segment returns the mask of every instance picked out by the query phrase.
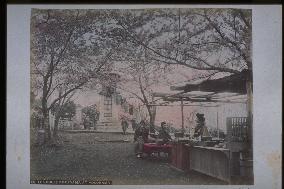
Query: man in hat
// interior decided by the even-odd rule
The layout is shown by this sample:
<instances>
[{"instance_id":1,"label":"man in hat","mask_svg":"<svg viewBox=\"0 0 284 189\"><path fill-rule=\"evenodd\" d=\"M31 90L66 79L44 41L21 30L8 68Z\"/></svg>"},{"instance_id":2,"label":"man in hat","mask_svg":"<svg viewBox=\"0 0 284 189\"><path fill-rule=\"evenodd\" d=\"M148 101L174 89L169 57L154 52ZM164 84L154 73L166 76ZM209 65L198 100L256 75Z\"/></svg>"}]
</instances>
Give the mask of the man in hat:
<instances>
[{"instance_id":1,"label":"man in hat","mask_svg":"<svg viewBox=\"0 0 284 189\"><path fill-rule=\"evenodd\" d=\"M131 123L133 131L135 131L136 127L136 121L137 120L133 119L132 118Z\"/></svg>"},{"instance_id":2,"label":"man in hat","mask_svg":"<svg viewBox=\"0 0 284 189\"><path fill-rule=\"evenodd\" d=\"M159 139L160 137L163 141L163 143L167 143L168 142L171 140L171 136L169 134L166 129L166 122L161 122L161 129L159 133Z\"/></svg>"},{"instance_id":3,"label":"man in hat","mask_svg":"<svg viewBox=\"0 0 284 189\"><path fill-rule=\"evenodd\" d=\"M198 137L202 135L204 126L205 126L205 121L204 114L201 114L197 113L196 115L197 119L196 122L197 124L195 128L194 137Z\"/></svg>"}]
</instances>

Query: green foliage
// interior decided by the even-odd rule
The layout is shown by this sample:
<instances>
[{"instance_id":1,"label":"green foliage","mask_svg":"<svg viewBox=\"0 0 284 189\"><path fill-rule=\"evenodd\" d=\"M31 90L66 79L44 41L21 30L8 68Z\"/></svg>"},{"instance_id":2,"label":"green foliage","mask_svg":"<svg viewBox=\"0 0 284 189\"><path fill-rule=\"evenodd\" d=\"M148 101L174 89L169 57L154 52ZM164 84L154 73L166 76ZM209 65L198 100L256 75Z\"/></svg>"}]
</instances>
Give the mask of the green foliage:
<instances>
[{"instance_id":1,"label":"green foliage","mask_svg":"<svg viewBox=\"0 0 284 189\"><path fill-rule=\"evenodd\" d=\"M69 101L67 102L62 106L60 106L57 102L55 105L52 110L52 112L58 114L56 115L62 118L68 118L70 119L76 115L76 105L73 101Z\"/></svg>"},{"instance_id":2,"label":"green foliage","mask_svg":"<svg viewBox=\"0 0 284 189\"><path fill-rule=\"evenodd\" d=\"M99 112L96 105L92 105L90 106L84 107L82 110L82 115L83 113L82 119L83 117L83 122L88 121L92 123L96 123L98 121L99 117Z\"/></svg>"},{"instance_id":3,"label":"green foliage","mask_svg":"<svg viewBox=\"0 0 284 189\"><path fill-rule=\"evenodd\" d=\"M67 102L62 108L62 112L61 110L62 114L62 117L68 116L66 117L71 118L75 116L76 114L76 106L74 102L72 101Z\"/></svg>"}]
</instances>

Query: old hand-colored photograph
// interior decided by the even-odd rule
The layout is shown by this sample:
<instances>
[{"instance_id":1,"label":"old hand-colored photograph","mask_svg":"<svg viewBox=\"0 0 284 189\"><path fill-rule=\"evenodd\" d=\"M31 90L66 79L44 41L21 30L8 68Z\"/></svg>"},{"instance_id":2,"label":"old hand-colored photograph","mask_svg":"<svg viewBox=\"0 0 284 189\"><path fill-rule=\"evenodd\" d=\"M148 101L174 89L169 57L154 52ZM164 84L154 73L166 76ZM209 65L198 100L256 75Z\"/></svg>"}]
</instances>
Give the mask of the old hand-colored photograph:
<instances>
[{"instance_id":1,"label":"old hand-colored photograph","mask_svg":"<svg viewBox=\"0 0 284 189\"><path fill-rule=\"evenodd\" d=\"M253 97L252 26L252 9L210 8L156 8L134 9L46 9L32 8L30 20L30 182L32 184L137 185L254 185L253 126Z\"/></svg>"}]
</instances>

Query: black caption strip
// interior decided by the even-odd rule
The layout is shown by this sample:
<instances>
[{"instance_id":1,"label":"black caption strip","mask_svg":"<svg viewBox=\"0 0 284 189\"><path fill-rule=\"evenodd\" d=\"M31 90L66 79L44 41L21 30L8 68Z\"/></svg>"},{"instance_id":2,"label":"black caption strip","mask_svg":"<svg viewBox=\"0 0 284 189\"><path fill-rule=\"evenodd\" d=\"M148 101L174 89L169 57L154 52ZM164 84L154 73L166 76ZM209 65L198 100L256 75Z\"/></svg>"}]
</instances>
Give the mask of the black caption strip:
<instances>
[{"instance_id":1,"label":"black caption strip","mask_svg":"<svg viewBox=\"0 0 284 189\"><path fill-rule=\"evenodd\" d=\"M112 185L112 181L108 180L92 180L94 181L86 180L32 180L31 179L30 184L40 184L57 185Z\"/></svg>"}]
</instances>

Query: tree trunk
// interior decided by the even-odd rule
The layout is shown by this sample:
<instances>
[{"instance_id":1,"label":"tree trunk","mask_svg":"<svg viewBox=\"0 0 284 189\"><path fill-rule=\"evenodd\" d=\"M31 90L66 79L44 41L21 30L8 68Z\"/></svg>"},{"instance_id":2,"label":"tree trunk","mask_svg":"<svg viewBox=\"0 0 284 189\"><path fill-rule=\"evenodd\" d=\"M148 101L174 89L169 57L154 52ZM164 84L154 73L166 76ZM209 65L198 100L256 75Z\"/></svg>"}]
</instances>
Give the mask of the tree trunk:
<instances>
[{"instance_id":1,"label":"tree trunk","mask_svg":"<svg viewBox=\"0 0 284 189\"><path fill-rule=\"evenodd\" d=\"M42 100L42 105L43 121L43 127L45 131L45 140L44 138L45 144L46 142L51 140L51 133L50 129L49 118L47 105L47 101L44 97Z\"/></svg>"},{"instance_id":2,"label":"tree trunk","mask_svg":"<svg viewBox=\"0 0 284 189\"><path fill-rule=\"evenodd\" d=\"M151 121L153 121L153 125L154 125L156 116L156 107L153 107L154 109L152 113L153 120Z\"/></svg>"},{"instance_id":3,"label":"tree trunk","mask_svg":"<svg viewBox=\"0 0 284 189\"><path fill-rule=\"evenodd\" d=\"M41 103L42 107L43 119L43 127L45 131L44 143L45 142L46 144L46 142L51 140L51 134L49 120L49 113L47 101L48 86L47 84L48 80L48 76L44 76L43 79L43 87L42 91L43 93Z\"/></svg>"},{"instance_id":4,"label":"tree trunk","mask_svg":"<svg viewBox=\"0 0 284 189\"><path fill-rule=\"evenodd\" d=\"M57 138L58 134L58 126L60 118L61 117L56 115L55 117L54 126L53 137L56 138Z\"/></svg>"},{"instance_id":5,"label":"tree trunk","mask_svg":"<svg viewBox=\"0 0 284 189\"><path fill-rule=\"evenodd\" d=\"M154 123L155 119L154 121L154 116L151 110L151 107L148 105L146 105L147 110L150 118L150 131L152 132L154 129Z\"/></svg>"}]
</instances>

